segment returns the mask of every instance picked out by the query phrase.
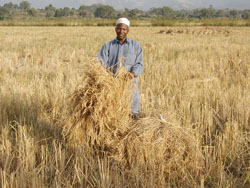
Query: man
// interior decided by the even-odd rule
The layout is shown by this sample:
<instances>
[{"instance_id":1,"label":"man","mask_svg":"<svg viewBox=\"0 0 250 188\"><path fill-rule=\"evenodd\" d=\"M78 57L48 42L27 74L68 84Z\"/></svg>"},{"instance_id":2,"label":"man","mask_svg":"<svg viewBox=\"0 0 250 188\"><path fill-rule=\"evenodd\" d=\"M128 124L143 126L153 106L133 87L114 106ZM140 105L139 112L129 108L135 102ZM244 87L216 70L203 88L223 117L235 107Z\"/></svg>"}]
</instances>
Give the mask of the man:
<instances>
[{"instance_id":1,"label":"man","mask_svg":"<svg viewBox=\"0 0 250 188\"><path fill-rule=\"evenodd\" d=\"M132 102L131 106L132 116L133 119L137 119L140 112L140 100L138 84L138 78L144 70L144 63L142 49L140 45L137 41L127 38L127 35L129 32L130 21L126 18L120 18L116 21L116 25L115 29L117 37L113 40L103 45L98 55L98 59L103 62L105 67L109 67L111 71L115 74L121 62L124 67L128 70L128 75L129 79L133 79L133 83L135 84L135 91L132 96Z\"/></svg>"}]
</instances>

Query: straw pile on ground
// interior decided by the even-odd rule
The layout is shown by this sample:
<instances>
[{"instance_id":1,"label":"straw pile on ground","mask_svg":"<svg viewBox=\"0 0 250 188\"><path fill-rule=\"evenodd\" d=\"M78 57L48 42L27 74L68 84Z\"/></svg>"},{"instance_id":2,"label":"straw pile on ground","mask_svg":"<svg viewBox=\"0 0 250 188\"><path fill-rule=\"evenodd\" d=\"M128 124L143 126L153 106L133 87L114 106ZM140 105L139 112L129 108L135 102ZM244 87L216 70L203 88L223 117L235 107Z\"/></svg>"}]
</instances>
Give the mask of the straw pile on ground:
<instances>
[{"instance_id":1,"label":"straw pile on ground","mask_svg":"<svg viewBox=\"0 0 250 188\"><path fill-rule=\"evenodd\" d=\"M167 28L169 29L159 31L160 34L166 34L170 35L181 34L200 35L211 35L222 34L227 35L231 33L229 30L225 29L217 28L213 28L208 27L204 28L194 28L196 29L190 28Z\"/></svg>"},{"instance_id":2,"label":"straw pile on ground","mask_svg":"<svg viewBox=\"0 0 250 188\"><path fill-rule=\"evenodd\" d=\"M121 69L116 76L104 69L101 64L95 62L86 68L86 77L82 87L76 90L72 97L72 108L67 121L64 127L64 135L72 142L77 143L101 153L105 152L108 156L120 164L121 168L128 173L128 176L132 176L136 172L142 174L142 179L146 179L153 175L154 181L161 185L166 184L179 186L184 185L196 185L199 180L203 163L201 150L197 141L191 130L183 127L171 125L163 122L159 119L154 117L143 118L137 121L131 121L130 114L131 94L133 90L133 85L130 80L126 79L126 71ZM186 182L191 179L194 182ZM175 185L177 181L179 185Z\"/></svg>"},{"instance_id":3,"label":"straw pile on ground","mask_svg":"<svg viewBox=\"0 0 250 188\"><path fill-rule=\"evenodd\" d=\"M121 138L129 128L131 95L133 89L133 85L129 79L127 79L127 71L120 69L115 76L112 73L105 69L101 63L93 61L92 63L86 65L85 77L82 84L73 94L71 98L71 107L68 119L64 127L63 134L73 142L78 143L85 144L85 146L89 146L107 150L111 149L115 145L115 142Z\"/></svg>"},{"instance_id":4,"label":"straw pile on ground","mask_svg":"<svg viewBox=\"0 0 250 188\"><path fill-rule=\"evenodd\" d=\"M170 186L174 184L178 187L190 185L192 187L197 185L197 181L199 181L203 164L203 157L198 142L193 135L192 130L175 125L162 122L158 117L149 117L147 118L143 118L132 123L129 132L123 139L120 145L118 154L113 154L113 158L120 154L119 159L123 158L122 162L126 164L130 171L140 171L144 178L148 178L154 174L154 179L158 186L162 185L166 185Z\"/></svg>"}]
</instances>

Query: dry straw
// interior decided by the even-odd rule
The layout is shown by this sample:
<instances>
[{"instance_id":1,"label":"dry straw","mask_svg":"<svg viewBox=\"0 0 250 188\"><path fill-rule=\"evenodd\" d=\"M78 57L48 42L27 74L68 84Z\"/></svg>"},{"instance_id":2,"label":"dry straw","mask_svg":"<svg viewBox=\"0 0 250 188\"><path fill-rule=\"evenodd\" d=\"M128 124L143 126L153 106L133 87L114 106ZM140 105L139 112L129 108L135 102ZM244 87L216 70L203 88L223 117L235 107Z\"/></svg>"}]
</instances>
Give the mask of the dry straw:
<instances>
[{"instance_id":1,"label":"dry straw","mask_svg":"<svg viewBox=\"0 0 250 188\"><path fill-rule=\"evenodd\" d=\"M193 29L187 28L170 28L166 30L162 30L157 33L164 34L164 33L167 34L171 35L178 34L183 34L200 35L211 35L222 34L227 35L231 33L232 32L226 29L214 28L207 27L205 28L197 28Z\"/></svg>"},{"instance_id":2,"label":"dry straw","mask_svg":"<svg viewBox=\"0 0 250 188\"><path fill-rule=\"evenodd\" d=\"M107 150L109 148L128 130L130 118L129 119L130 114L131 94L133 90L133 85L131 80L127 79L127 71L120 69L115 76L103 67L100 62L94 61L86 65L85 77L82 85L74 93L71 99L71 108L68 120L64 127L64 135L68 137L71 141L102 148Z\"/></svg>"},{"instance_id":3,"label":"dry straw","mask_svg":"<svg viewBox=\"0 0 250 188\"><path fill-rule=\"evenodd\" d=\"M177 182L176 186L181 186L190 187L186 185L194 186L198 185L201 177L203 165L203 158L200 146L193 133L190 129L167 123L162 122L159 118L153 117L146 117L132 123L130 129L127 135L123 138L122 142L119 146L119 153L112 153L116 160L121 160L131 172L136 170L145 175L144 178L148 178L153 174L155 183L157 181L158 186L167 184L170 186Z\"/></svg>"},{"instance_id":4,"label":"dry straw","mask_svg":"<svg viewBox=\"0 0 250 188\"><path fill-rule=\"evenodd\" d=\"M171 185L171 182L179 182L179 185L196 185L199 180L203 164L201 148L191 130L183 127L168 124L157 118L151 117L143 118L137 121L130 120L130 113L131 95L133 90L133 86L130 80L126 79L127 72L121 68L115 76L104 68L99 62L93 62L86 67L85 78L82 86L74 92L71 101L72 108L67 121L64 127L64 134L72 143L76 143L93 150L98 153L105 152L110 157L117 161L124 170L132 174L138 171L146 178L153 175L155 182L159 182L162 185L167 182Z\"/></svg>"}]
</instances>

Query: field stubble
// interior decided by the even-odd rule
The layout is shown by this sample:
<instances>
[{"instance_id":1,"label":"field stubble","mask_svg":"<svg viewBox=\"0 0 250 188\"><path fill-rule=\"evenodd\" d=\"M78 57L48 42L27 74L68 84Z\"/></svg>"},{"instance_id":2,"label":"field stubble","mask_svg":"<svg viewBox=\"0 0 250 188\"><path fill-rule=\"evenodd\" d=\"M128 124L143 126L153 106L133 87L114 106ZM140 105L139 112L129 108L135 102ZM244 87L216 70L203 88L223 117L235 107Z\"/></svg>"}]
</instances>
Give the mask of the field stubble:
<instances>
[{"instance_id":1,"label":"field stubble","mask_svg":"<svg viewBox=\"0 0 250 188\"><path fill-rule=\"evenodd\" d=\"M231 31L226 35L217 32L209 35L194 35L187 33L176 35L158 34L164 28L131 28L129 36L139 41L144 51L145 65L145 72L140 78L140 85L142 110L148 117L159 118L160 114L167 120L167 126L177 126L191 131L195 138L199 143L204 159L204 164L199 180L193 180L191 176L180 168L172 169L171 181L164 181L164 176L153 168L148 172L147 166L139 166L141 150L135 147L135 143L130 144L138 154L135 160L133 172L128 173L115 161L106 156L101 157L80 147L74 147L62 137L62 126L68 113L68 98L82 82L86 65L96 55L102 44L114 38L114 29L110 27L71 27L59 28L49 27L45 28L35 27L1 27L0 32L0 161L0 187L133 187L250 187L250 131L249 127L250 123L250 28L226 28ZM158 167L164 166L163 161L157 161ZM182 174L186 181L179 176L177 170ZM161 184L157 182L162 177Z\"/></svg>"}]
</instances>

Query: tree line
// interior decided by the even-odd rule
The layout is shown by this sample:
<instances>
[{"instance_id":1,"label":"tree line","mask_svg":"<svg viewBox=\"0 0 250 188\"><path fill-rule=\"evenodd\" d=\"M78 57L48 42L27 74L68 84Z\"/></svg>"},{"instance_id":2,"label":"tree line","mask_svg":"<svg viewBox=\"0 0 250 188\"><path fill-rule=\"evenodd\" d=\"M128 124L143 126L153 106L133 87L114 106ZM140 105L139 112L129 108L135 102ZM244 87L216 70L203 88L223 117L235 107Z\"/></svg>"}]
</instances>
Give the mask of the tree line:
<instances>
[{"instance_id":1,"label":"tree line","mask_svg":"<svg viewBox=\"0 0 250 188\"><path fill-rule=\"evenodd\" d=\"M44 17L48 18L73 17L93 18L114 19L120 17L126 17L135 19L138 18L155 18L178 19L184 19L195 18L199 19L222 18L249 19L250 19L250 9L241 10L233 9L216 9L211 5L207 8L196 9L190 10L174 10L169 7L152 8L147 11L137 9L133 9L115 10L112 6L99 4L89 5L91 6L83 5L78 8L79 9L66 7L62 8L57 8L50 4L44 8L38 9L32 8L29 2L25 0L19 3L21 4L15 4L11 2L7 3L0 7L0 20L7 19L11 19L19 17Z\"/></svg>"}]
</instances>

